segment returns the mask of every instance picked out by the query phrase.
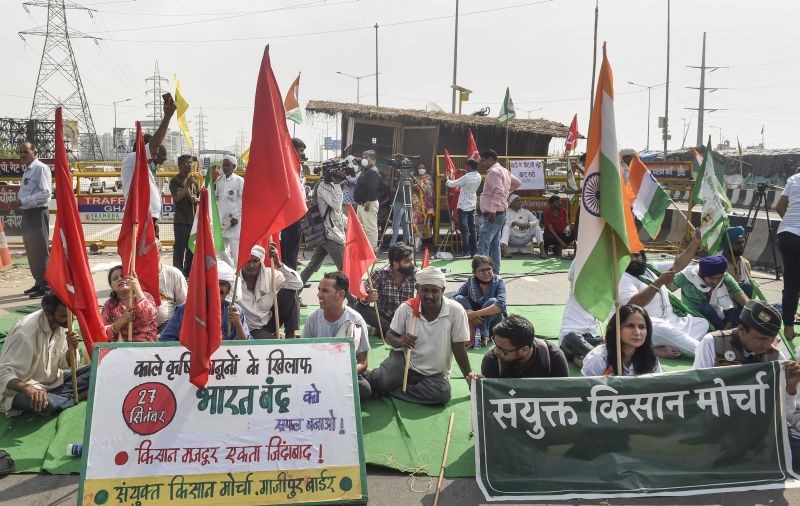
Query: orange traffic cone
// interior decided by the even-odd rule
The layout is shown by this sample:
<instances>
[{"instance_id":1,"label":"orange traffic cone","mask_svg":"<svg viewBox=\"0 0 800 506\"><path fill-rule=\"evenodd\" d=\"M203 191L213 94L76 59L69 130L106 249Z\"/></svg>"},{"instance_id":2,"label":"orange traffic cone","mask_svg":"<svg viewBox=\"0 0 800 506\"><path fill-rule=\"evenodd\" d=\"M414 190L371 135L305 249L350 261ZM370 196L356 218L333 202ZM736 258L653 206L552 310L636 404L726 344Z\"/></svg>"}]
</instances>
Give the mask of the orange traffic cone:
<instances>
[{"instance_id":1,"label":"orange traffic cone","mask_svg":"<svg viewBox=\"0 0 800 506\"><path fill-rule=\"evenodd\" d=\"M2 223L2 219L0 219L0 270L6 270L12 266L12 261L11 256L6 237Z\"/></svg>"}]
</instances>

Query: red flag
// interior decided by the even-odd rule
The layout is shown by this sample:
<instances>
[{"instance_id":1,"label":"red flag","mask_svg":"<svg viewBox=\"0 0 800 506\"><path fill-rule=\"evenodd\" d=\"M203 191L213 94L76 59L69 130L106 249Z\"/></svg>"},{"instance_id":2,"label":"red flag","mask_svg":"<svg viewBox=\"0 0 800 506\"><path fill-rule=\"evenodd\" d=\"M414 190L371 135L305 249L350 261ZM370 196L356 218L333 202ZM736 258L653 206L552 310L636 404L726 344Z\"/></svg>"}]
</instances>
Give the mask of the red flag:
<instances>
[{"instance_id":1,"label":"red flag","mask_svg":"<svg viewBox=\"0 0 800 506\"><path fill-rule=\"evenodd\" d=\"M50 260L45 274L45 278L52 290L74 315L78 321L86 350L91 356L94 341L107 341L105 328L99 313L97 295L89 265L82 228L75 197L72 190L72 178L68 162L63 132L62 110L59 106L56 110L55 143L55 185L57 208L53 238L50 254Z\"/></svg>"},{"instance_id":2,"label":"red flag","mask_svg":"<svg viewBox=\"0 0 800 506\"><path fill-rule=\"evenodd\" d=\"M350 292L362 299L366 299L367 295L363 285L363 277L377 260L373 249L359 220L356 212L352 205L348 204L348 222L346 234L345 251L342 268L343 273L350 279Z\"/></svg>"},{"instance_id":3,"label":"red flag","mask_svg":"<svg viewBox=\"0 0 800 506\"><path fill-rule=\"evenodd\" d=\"M208 199L208 190L203 188L200 193L200 200L198 208L198 232L196 238L194 258L188 283L194 288L189 291L186 301L180 334L180 342L191 352L190 365L190 382L198 388L203 388L207 384L211 363L211 356L220 347L222 339L221 320L221 305L218 278L217 260L210 225Z\"/></svg>"},{"instance_id":4,"label":"red flag","mask_svg":"<svg viewBox=\"0 0 800 506\"><path fill-rule=\"evenodd\" d=\"M300 163L288 132L283 100L270 64L269 49L268 45L264 52L260 68L256 90L250 152L243 193L239 256L236 260L240 270L249 259L251 248L264 236L276 233L297 222L307 211L304 194L301 188L298 173Z\"/></svg>"},{"instance_id":5,"label":"red flag","mask_svg":"<svg viewBox=\"0 0 800 506\"><path fill-rule=\"evenodd\" d=\"M569 130L568 136L566 140L565 147L565 155L571 151L575 150L577 146L578 135L577 118L577 114L575 114L570 125Z\"/></svg>"},{"instance_id":6,"label":"red flag","mask_svg":"<svg viewBox=\"0 0 800 506\"><path fill-rule=\"evenodd\" d=\"M404 304L407 304L411 307L413 316L416 317L421 317L421 300L419 296L414 297L406 300Z\"/></svg>"},{"instance_id":7,"label":"red flag","mask_svg":"<svg viewBox=\"0 0 800 506\"><path fill-rule=\"evenodd\" d=\"M262 246L266 251L266 255L263 261L265 265L271 265L270 257L269 253L270 247L271 242L275 244L277 249L279 259L281 259L282 261L281 250L280 233L277 232L270 235L266 235L261 238L257 243L257 245Z\"/></svg>"},{"instance_id":8,"label":"red flag","mask_svg":"<svg viewBox=\"0 0 800 506\"><path fill-rule=\"evenodd\" d=\"M141 128L141 124L137 121L136 158L134 173L124 210L123 220L117 242L118 252L122 260L123 274L127 276L135 274L138 279L143 291L147 292L153 297L156 306L160 305L159 274L159 264L160 260L156 244L155 232L150 209L150 176ZM134 252L132 245L134 225L136 228L136 247Z\"/></svg>"},{"instance_id":9,"label":"red flag","mask_svg":"<svg viewBox=\"0 0 800 506\"><path fill-rule=\"evenodd\" d=\"M429 266L430 264L430 253L428 248L426 247L424 251L423 257L422 259L421 268L423 269Z\"/></svg>"},{"instance_id":10,"label":"red flag","mask_svg":"<svg viewBox=\"0 0 800 506\"><path fill-rule=\"evenodd\" d=\"M472 133L471 129L468 129L467 146L467 158L478 160L480 159L480 153Z\"/></svg>"},{"instance_id":11,"label":"red flag","mask_svg":"<svg viewBox=\"0 0 800 506\"><path fill-rule=\"evenodd\" d=\"M453 222L457 222L458 218L458 214L457 205L460 193L460 187L456 187L454 188L448 188L448 208L451 214ZM457 170L454 163L451 158L448 150L444 149L445 167L448 179L457 179Z\"/></svg>"}]
</instances>

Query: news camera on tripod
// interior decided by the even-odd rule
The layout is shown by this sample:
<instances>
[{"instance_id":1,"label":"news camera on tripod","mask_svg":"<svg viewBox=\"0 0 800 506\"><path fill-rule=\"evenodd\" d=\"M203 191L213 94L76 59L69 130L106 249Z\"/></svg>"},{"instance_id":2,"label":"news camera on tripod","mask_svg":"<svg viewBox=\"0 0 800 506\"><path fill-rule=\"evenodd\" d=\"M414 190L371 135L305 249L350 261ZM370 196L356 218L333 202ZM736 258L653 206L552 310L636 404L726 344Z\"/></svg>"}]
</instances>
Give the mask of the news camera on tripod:
<instances>
[{"instance_id":1,"label":"news camera on tripod","mask_svg":"<svg viewBox=\"0 0 800 506\"><path fill-rule=\"evenodd\" d=\"M391 160L391 178L394 188L394 194L392 200L392 214L388 216L383 228L384 232L388 226L389 217L392 222L392 236L388 247L392 247L398 240L401 225L403 229L403 242L416 249L419 242L419 231L414 220L414 190L422 188L421 182L413 173L419 167L425 167L420 161L420 155L408 156L399 153L394 155Z\"/></svg>"}]
</instances>

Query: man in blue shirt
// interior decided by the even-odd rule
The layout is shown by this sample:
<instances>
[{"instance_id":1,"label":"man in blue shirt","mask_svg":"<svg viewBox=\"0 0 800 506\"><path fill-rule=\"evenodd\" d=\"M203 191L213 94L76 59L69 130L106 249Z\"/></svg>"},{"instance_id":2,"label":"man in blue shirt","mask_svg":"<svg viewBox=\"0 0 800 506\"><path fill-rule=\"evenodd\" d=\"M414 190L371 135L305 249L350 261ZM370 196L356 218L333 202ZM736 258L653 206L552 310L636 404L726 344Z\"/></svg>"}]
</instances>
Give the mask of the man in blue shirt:
<instances>
[{"instance_id":1,"label":"man in blue shirt","mask_svg":"<svg viewBox=\"0 0 800 506\"><path fill-rule=\"evenodd\" d=\"M35 281L35 285L23 292L33 298L42 297L48 290L48 285L44 277L49 258L49 205L52 193L52 175L49 167L38 159L36 146L30 142L23 142L19 148L20 159L26 166L20 186L18 199L11 203L12 209L22 211L22 228L23 240L30 269Z\"/></svg>"},{"instance_id":2,"label":"man in blue shirt","mask_svg":"<svg viewBox=\"0 0 800 506\"><path fill-rule=\"evenodd\" d=\"M220 287L222 339L227 340L251 340L250 331L245 318L243 309L237 304L227 300L236 276L233 270L227 263L218 260L219 289ZM179 341L184 312L185 304L180 304L176 308L174 313L159 336L159 341Z\"/></svg>"}]
</instances>

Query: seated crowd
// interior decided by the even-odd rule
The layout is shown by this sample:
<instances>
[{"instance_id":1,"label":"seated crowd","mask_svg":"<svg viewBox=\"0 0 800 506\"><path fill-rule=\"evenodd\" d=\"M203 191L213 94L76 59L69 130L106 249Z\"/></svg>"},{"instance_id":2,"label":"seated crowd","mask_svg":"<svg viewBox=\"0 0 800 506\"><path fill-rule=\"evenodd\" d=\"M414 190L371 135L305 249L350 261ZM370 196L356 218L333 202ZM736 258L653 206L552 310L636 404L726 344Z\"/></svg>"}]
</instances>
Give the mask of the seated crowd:
<instances>
[{"instance_id":1,"label":"seated crowd","mask_svg":"<svg viewBox=\"0 0 800 506\"><path fill-rule=\"evenodd\" d=\"M754 285L739 247L740 231L734 227L725 232L730 254L695 259L700 248L700 232L694 234L686 249L669 262L650 264L644 251L634 254L618 286L622 307L610 315L606 326L580 307L570 289L557 344L536 336L533 323L519 315L507 314L506 282L494 271L492 259L479 254L472 257L472 274L453 294L446 294L445 274L438 267L415 268L412 248L400 242L390 247L387 266L375 270L364 284L364 301L351 294L351 282L342 271L326 272L318 285L319 308L310 314L302 330L302 338L349 337L354 341L358 393L362 400L386 395L422 405L443 405L451 400L450 374L453 358L467 383L480 378L517 378L568 377L570 361L586 376L645 375L662 372L660 360L681 356L694 357L694 369L781 360L786 374L786 408L788 421L800 420L800 409L795 409L800 366L777 347L782 315L767 303L750 298ZM10 331L0 356L0 410L10 415L25 411L50 416L86 398L89 382L89 365L77 368L78 399L74 398L69 370L79 338L66 324L66 306L53 294L44 296L40 309L19 321ZM304 287L301 275L281 262L275 245L267 249L255 245L237 283L234 269L221 260L218 264L222 334L225 340L274 339L279 332L272 309L276 300L285 337L294 337L299 328L298 292ZM178 341L187 289L169 265L160 267L161 306L156 307L152 296L143 291L136 277L124 277L121 265L109 270L110 298L103 304L101 315L109 341ZM391 349L387 358L374 368L369 366L370 335L383 337ZM483 356L480 371L472 371L467 348L493 344ZM791 438L792 448L800 450L800 439ZM567 275L572 288L574 270ZM680 288L680 299L672 294ZM559 230L548 225L551 234Z\"/></svg>"}]
</instances>

